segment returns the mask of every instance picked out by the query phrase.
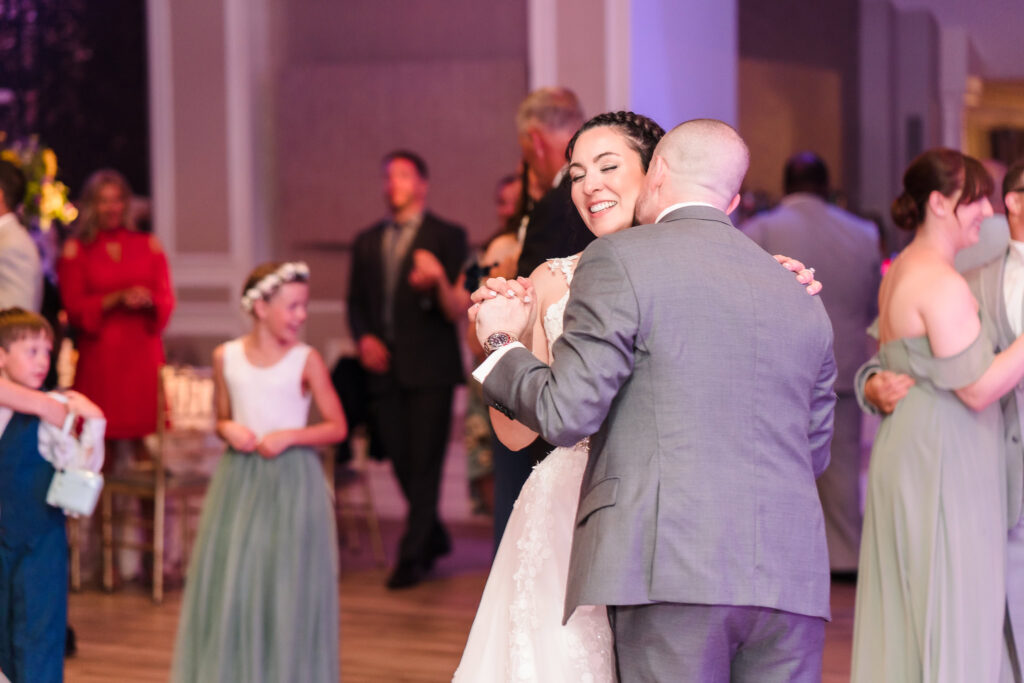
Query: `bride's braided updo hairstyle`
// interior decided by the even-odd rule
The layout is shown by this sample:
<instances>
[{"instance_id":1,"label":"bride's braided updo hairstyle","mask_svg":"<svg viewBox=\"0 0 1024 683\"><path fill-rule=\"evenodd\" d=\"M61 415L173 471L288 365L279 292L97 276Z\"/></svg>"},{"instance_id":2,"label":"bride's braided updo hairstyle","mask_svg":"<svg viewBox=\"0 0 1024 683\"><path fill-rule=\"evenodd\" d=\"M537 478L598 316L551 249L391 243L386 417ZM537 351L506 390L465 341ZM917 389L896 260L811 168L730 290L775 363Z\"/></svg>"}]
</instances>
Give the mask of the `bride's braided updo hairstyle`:
<instances>
[{"instance_id":1,"label":"bride's braided updo hairstyle","mask_svg":"<svg viewBox=\"0 0 1024 683\"><path fill-rule=\"evenodd\" d=\"M585 122L574 135L568 144L566 151L566 160L571 161L574 146L580 134L590 129L603 126L613 128L620 132L626 139L630 147L640 155L643 170L646 174L655 147L666 132L658 124L648 117L628 111L617 111L599 114Z\"/></svg>"},{"instance_id":2,"label":"bride's braided updo hairstyle","mask_svg":"<svg viewBox=\"0 0 1024 683\"><path fill-rule=\"evenodd\" d=\"M936 148L923 153L911 162L903 177L903 193L893 202L891 213L894 223L902 229L913 231L924 221L928 198L934 190L948 198L960 191L955 209L991 194L993 187L992 179L979 161L956 150L945 148Z\"/></svg>"}]
</instances>

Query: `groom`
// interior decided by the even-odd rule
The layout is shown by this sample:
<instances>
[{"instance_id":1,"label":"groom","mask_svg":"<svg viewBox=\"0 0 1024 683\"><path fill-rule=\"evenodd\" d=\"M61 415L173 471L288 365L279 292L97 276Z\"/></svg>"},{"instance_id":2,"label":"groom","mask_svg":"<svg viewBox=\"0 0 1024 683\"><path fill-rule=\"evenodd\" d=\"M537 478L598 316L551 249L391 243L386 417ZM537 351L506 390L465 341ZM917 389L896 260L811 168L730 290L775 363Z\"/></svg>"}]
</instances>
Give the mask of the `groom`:
<instances>
[{"instance_id":1,"label":"groom","mask_svg":"<svg viewBox=\"0 0 1024 683\"><path fill-rule=\"evenodd\" d=\"M480 340L491 354L475 373L489 402L555 444L569 446L590 434L590 457L583 480L568 576L565 618L579 605L608 605L621 681L820 681L825 619L829 619L829 573L822 512L814 482L828 464L836 374L829 321L820 300L809 297L786 270L729 223L749 161L748 149L735 130L718 120L695 120L680 125L665 136L655 151L636 211L640 226L596 240L583 252L573 282L562 336L554 345L552 366L543 365L518 342L536 317L529 281L490 281L501 293L478 291L473 311Z\"/></svg>"}]
</instances>

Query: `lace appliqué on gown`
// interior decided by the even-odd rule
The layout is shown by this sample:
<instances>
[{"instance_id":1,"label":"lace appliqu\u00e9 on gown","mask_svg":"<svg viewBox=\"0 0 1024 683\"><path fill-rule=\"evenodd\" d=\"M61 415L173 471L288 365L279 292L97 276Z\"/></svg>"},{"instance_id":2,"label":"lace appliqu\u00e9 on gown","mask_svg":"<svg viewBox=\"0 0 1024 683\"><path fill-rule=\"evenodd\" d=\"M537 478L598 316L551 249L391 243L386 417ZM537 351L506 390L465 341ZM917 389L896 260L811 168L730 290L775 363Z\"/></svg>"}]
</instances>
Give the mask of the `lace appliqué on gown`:
<instances>
[{"instance_id":1,"label":"lace appliqu\u00e9 on gown","mask_svg":"<svg viewBox=\"0 0 1024 683\"><path fill-rule=\"evenodd\" d=\"M556 448L534 468L518 497L492 568L455 681L489 681L556 683L568 682L611 683L615 681L613 640L605 606L580 606L564 627L561 623L572 538L581 482L588 456L588 444L586 439L570 448ZM569 291L545 310L542 321L549 348L562 332L562 319ZM576 256L547 261L552 272L560 271L571 282Z\"/></svg>"},{"instance_id":2,"label":"lace appliqu\u00e9 on gown","mask_svg":"<svg viewBox=\"0 0 1024 683\"><path fill-rule=\"evenodd\" d=\"M538 605L539 600L550 600L553 596L538 596L535 586L539 574L556 566L561 570L567 569L558 562L552 562L552 555L556 552L567 555L567 549L559 546L571 540L571 528L568 534L555 526L566 524L567 520L553 509L556 499L568 496L573 498L572 510L578 498L578 487L587 461L588 443L584 441L570 448L558 448L536 466L514 507L525 519L523 532L516 540L516 566L513 576L515 586L514 597L509 607L509 681L535 680L535 672L540 668L533 651L544 618L552 618L551 605ZM613 646L605 608L584 606L577 609L567 624L561 629L566 655L571 661L581 681L612 681ZM564 589L554 610L561 611Z\"/></svg>"},{"instance_id":3,"label":"lace appliqu\u00e9 on gown","mask_svg":"<svg viewBox=\"0 0 1024 683\"><path fill-rule=\"evenodd\" d=\"M544 313L542 322L548 347L549 359L551 355L553 342L562 335L564 313L569 297L568 289L559 300L549 306ZM552 272L561 271L565 277L568 285L571 285L576 263L579 258L579 254L565 258L549 259L546 263Z\"/></svg>"},{"instance_id":4,"label":"lace appliqu\u00e9 on gown","mask_svg":"<svg viewBox=\"0 0 1024 683\"><path fill-rule=\"evenodd\" d=\"M555 524L565 524L564 518L552 513L555 501L570 495L574 500L570 508L575 509L578 498L578 489L588 457L588 439L570 448L557 448L544 461L537 465L514 506L525 518L523 533L516 541L517 566L513 578L515 585L515 597L509 608L511 627L509 634L510 654L508 680L531 680L539 667L534 657L533 647L540 625L535 587L536 578L550 560L557 543L571 542L571 531L567 538L557 538ZM605 609L585 606L578 609L563 629L565 653L572 662L580 681L613 681L614 677L611 668L613 646ZM550 356L551 346L562 333L564 311L570 294L567 290L560 299L545 310L543 324ZM552 272L561 270L570 284L578 255L562 259L552 259L546 262Z\"/></svg>"}]
</instances>

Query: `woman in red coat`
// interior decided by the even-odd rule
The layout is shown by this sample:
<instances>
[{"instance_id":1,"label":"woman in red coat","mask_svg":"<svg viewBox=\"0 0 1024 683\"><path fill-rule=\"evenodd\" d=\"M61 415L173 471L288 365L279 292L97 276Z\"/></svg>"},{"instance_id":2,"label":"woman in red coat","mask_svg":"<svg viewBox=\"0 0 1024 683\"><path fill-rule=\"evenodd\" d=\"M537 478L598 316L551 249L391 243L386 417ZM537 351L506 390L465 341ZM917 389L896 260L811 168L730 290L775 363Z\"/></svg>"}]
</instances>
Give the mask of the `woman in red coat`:
<instances>
[{"instance_id":1,"label":"woman in red coat","mask_svg":"<svg viewBox=\"0 0 1024 683\"><path fill-rule=\"evenodd\" d=\"M164 358L161 336L175 304L165 255L156 237L134 231L128 211L131 191L123 175L113 170L99 170L88 179L82 194L81 221L78 237L66 242L59 265L60 290L71 325L76 329L79 354L74 387L100 405L108 418L107 440L132 440L140 453L141 438L156 430L158 373Z\"/></svg>"}]
</instances>

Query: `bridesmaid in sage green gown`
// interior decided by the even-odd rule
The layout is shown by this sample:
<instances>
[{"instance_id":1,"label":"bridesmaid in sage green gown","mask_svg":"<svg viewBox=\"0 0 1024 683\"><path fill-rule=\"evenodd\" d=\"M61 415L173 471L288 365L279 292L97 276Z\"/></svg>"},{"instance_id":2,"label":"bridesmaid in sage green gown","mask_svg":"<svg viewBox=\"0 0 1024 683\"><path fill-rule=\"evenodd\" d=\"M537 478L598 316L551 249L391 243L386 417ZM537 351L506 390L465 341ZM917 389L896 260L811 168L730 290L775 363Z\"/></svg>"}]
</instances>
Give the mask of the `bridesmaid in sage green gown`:
<instances>
[{"instance_id":1,"label":"bridesmaid in sage green gown","mask_svg":"<svg viewBox=\"0 0 1024 683\"><path fill-rule=\"evenodd\" d=\"M965 281L952 267L955 252L977 241L980 221L993 212L987 198L993 183L979 162L954 150L938 149L924 153L911 164L904 177L904 192L893 204L893 219L899 226L917 233L883 278L879 299L880 360L884 369L912 376L916 383L882 423L872 450L855 609L852 682L872 683L930 681L997 681L1001 670L1005 600L1005 475L998 399L1024 375L1024 336L998 355L982 330L977 305Z\"/></svg>"}]
</instances>

